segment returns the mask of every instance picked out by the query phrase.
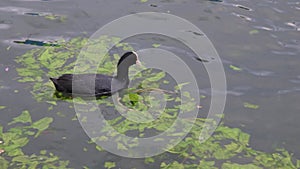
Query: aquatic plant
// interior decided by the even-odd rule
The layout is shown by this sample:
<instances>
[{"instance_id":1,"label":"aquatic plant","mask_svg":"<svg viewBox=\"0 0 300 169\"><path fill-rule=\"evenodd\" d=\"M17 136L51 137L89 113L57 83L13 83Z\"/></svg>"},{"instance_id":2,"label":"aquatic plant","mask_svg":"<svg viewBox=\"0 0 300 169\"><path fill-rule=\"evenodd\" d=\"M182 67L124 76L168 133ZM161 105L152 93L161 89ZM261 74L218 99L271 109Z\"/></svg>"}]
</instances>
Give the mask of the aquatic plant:
<instances>
[{"instance_id":1,"label":"aquatic plant","mask_svg":"<svg viewBox=\"0 0 300 169\"><path fill-rule=\"evenodd\" d=\"M252 168L300 168L300 161L294 158L290 153L283 149L278 149L272 153L267 153L253 149L249 144L250 135L237 128L231 128L222 124L218 127L213 135L205 142L200 145L199 136L205 121L215 122L209 119L196 118L192 128L187 136L176 146L166 150L163 154L152 157L145 158L145 164L151 167L170 168L221 168L225 169L234 168L245 169ZM162 88L161 84L169 84L170 82L165 73L151 69L145 71L136 73L132 80L137 82L121 95L119 100L125 107L129 120L120 115L106 120L110 125L114 127L115 131L113 132L106 128L97 129L103 134L93 138L94 142L98 140L112 142L117 142L117 146L120 151L126 151L132 147L138 146L139 142L133 138L138 137L142 138L158 134L169 128L177 117L180 108L187 112L200 108L195 102L189 93L180 93L179 89L185 84L168 85L169 88L161 89L164 94L164 99L170 104L163 110L149 113L148 109L152 106L159 106L160 103L148 94L148 89L154 90ZM15 59L21 66L17 69L19 76L18 81L24 83L28 83L32 84L31 92L36 100L40 102L48 102L52 112L52 106L59 106L56 101L62 99L52 95L55 91L54 87L47 77L56 77L65 73L72 73L81 48L87 43L87 39L83 38L74 38L67 42L61 41L58 46L48 46L31 50ZM88 72L92 69L88 63L98 63L102 66L96 68L97 72L112 75L119 56L118 54L106 55L102 58L96 57L97 53L83 53L84 57L79 64L80 72ZM107 48L109 43L117 42L121 39L103 36L93 44L95 48ZM114 107L110 98L94 101L106 107ZM134 133L132 139L122 140L115 133L120 133L129 135ZM115 47L120 48L124 51L132 49L127 43L120 43ZM112 168L119 165L117 162L113 162L107 161L104 165L105 168ZM83 105L86 104L84 100L80 98L73 100L66 98L62 98L69 102L74 101ZM83 115L78 117L78 121L89 123L88 118ZM259 106L249 103L243 104L247 108L255 109ZM181 124L186 125L193 122L188 119L182 119ZM241 71L240 67L232 66L230 68L236 71ZM181 94L188 102L183 103L178 94ZM146 120L146 123L138 123L134 121ZM100 151L105 151L99 146L95 147ZM27 122L26 118L16 118ZM174 138L179 135L184 135L184 133L177 133ZM1 164L8 165L6 160ZM159 47L159 44L155 44L154 47ZM92 107L91 112L96 111ZM173 92L167 92L172 89ZM156 140L158 142L165 140ZM39 134L31 134L30 136Z\"/></svg>"},{"instance_id":2,"label":"aquatic plant","mask_svg":"<svg viewBox=\"0 0 300 169\"><path fill-rule=\"evenodd\" d=\"M60 160L58 156L56 156L52 153L45 150L41 150L39 154L33 154L29 155L24 153L23 149L29 142L33 138L37 137L44 131L49 128L49 125L53 122L53 118L49 117L45 117L36 121L32 121L29 111L23 111L19 116L15 117L12 121L8 123L8 126L3 126L3 124L0 124L0 168L3 169L11 168L18 169L29 168L27 169L42 168L55 169L57 168L62 169L66 169L69 163L68 161L64 161Z\"/></svg>"}]
</instances>

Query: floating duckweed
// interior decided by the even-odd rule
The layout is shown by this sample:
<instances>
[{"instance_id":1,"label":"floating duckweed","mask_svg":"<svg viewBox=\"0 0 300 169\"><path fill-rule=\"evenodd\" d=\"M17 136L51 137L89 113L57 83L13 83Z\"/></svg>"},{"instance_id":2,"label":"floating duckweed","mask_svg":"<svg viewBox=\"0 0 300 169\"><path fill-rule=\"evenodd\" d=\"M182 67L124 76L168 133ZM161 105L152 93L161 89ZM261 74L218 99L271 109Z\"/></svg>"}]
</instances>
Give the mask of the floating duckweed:
<instances>
[{"instance_id":1,"label":"floating duckweed","mask_svg":"<svg viewBox=\"0 0 300 169\"><path fill-rule=\"evenodd\" d=\"M221 124L210 138L203 143L199 143L199 137L205 122L216 123L211 119L206 119L198 118L194 121L188 118L178 120L182 126L194 123L193 127L185 138L178 144L174 147L170 147L165 153L157 156L145 159L145 163L150 164L159 162L161 168L253 168L280 168L291 169L300 167L300 161L293 158L291 154L284 150L277 150L273 153L267 153L260 151L254 150L249 144L250 135L237 128L231 128ZM138 147L139 143L137 139L121 139L118 135L119 133L128 134L132 131L137 132L136 137L147 137L159 134L170 128L174 123L181 109L188 115L189 111L194 111L198 105L194 102L189 93L180 93L180 89L189 84L185 83L179 84L171 88L173 92L164 91L164 99L171 103L173 106L166 107L161 113L160 110L153 112L148 111L151 106L159 105L159 102L151 97L150 92L160 88L160 84L170 84L165 78L166 74L163 72L156 72L150 69L146 71L137 73L133 80L137 82L130 88L124 94L120 100L122 102L131 118L156 119L142 123L137 123L120 116L106 121L116 130L112 131L107 127L100 128L103 135L91 139L95 141L99 140L110 143L117 142L117 149L127 151L131 148ZM88 39L82 38L75 38L66 43L62 42L59 47L53 47L49 46L42 48L32 50L23 55L18 57L16 61L22 65L17 70L20 76L18 81L32 84L32 91L34 98L38 101L47 101L52 106L56 106L56 99L64 99L69 102L71 100L67 98L58 98L53 96L54 88L47 77L56 77L65 73L72 73L74 65L80 50L86 43ZM47 129L54 119L47 117L31 123L31 118L28 112L24 111L19 117L15 118L10 124L21 123L27 126L24 131L18 128L5 133L0 124L0 137L5 143L0 145L0 150L5 150L12 159L12 166L33 165L31 156L24 155L21 148L29 141L23 136L26 131L27 137L37 136L43 131ZM119 56L116 54L111 57L107 55L100 60L101 68L97 69L98 72L112 75ZM37 157L44 159L40 162L44 166L51 164L63 169L67 167L68 163L49 153L43 152L45 155ZM95 47L106 48L108 43L118 41L118 38L112 38L102 37L94 44L90 44ZM86 55L85 62L99 62L99 58L95 57L95 53L82 53ZM117 166L117 162L105 161L104 168L113 168ZM96 102L108 106L115 106L106 99L101 99ZM86 63L79 66L81 72L87 72L90 67ZM9 158L4 158L0 157L0 165L8 165ZM123 49L133 49L128 44L125 43L116 45ZM186 134L183 132L168 134L176 140L177 137ZM230 64L230 68L236 71L241 71L242 69ZM89 122L86 116L78 116L79 120ZM75 99L73 100L81 104L85 104L85 100ZM249 163L239 164L236 159L241 159ZM102 147L96 145L96 149L100 151L105 151ZM185 98L186 102L182 103L179 93ZM257 105L253 105L249 103L245 106L256 108ZM161 142L166 141L163 139L156 139L155 142ZM135 110L139 111L139 117L134 110ZM154 118L158 113L158 118ZM75 116L72 120L77 120ZM23 133L22 137L19 133ZM30 129L34 131L27 131Z\"/></svg>"},{"instance_id":2,"label":"floating duckweed","mask_svg":"<svg viewBox=\"0 0 300 169\"><path fill-rule=\"evenodd\" d=\"M19 76L18 82L27 82L32 83L33 88L32 93L37 101L48 100L53 100L53 95L55 90L53 84L49 81L49 77L57 77L62 74L69 73L73 73L73 69L74 67L81 48L85 46L88 40L84 38L74 38L67 42L62 41L56 46L44 46L44 48L40 48L31 50L21 56L18 56L16 60L17 64L18 62L22 66L16 69L20 77ZM79 58L84 60L79 63L78 67L80 72L89 73L90 68L88 63L98 63L104 66L99 66L98 71L99 73L110 74L112 75L116 64L117 64L117 60L111 61L111 58L107 55L99 60L96 53L89 53L83 52L84 57ZM98 40L94 42L89 43L91 47L102 49L108 48L108 44L114 43L119 41L119 38L107 38L105 35ZM125 43L119 43L118 46L124 49L128 50L132 50L132 47ZM55 101L51 101L51 104L55 105Z\"/></svg>"},{"instance_id":3,"label":"floating duckweed","mask_svg":"<svg viewBox=\"0 0 300 169\"><path fill-rule=\"evenodd\" d=\"M105 162L104 167L108 169L110 169L116 167L116 166L115 162Z\"/></svg>"},{"instance_id":4,"label":"floating duckweed","mask_svg":"<svg viewBox=\"0 0 300 169\"><path fill-rule=\"evenodd\" d=\"M256 109L260 108L259 107L259 105L253 104L247 102L243 102L245 103L243 104L245 108Z\"/></svg>"},{"instance_id":5,"label":"floating duckweed","mask_svg":"<svg viewBox=\"0 0 300 169\"><path fill-rule=\"evenodd\" d=\"M236 66L232 65L229 66L232 70L237 71L242 71L242 69Z\"/></svg>"},{"instance_id":6,"label":"floating duckweed","mask_svg":"<svg viewBox=\"0 0 300 169\"><path fill-rule=\"evenodd\" d=\"M17 123L32 123L31 116L29 112L29 111L26 110L22 112L21 115L18 116L14 118L13 117L13 121L7 124L10 125Z\"/></svg>"},{"instance_id":7,"label":"floating duckweed","mask_svg":"<svg viewBox=\"0 0 300 169\"><path fill-rule=\"evenodd\" d=\"M259 31L255 29L253 30L252 30L248 33L251 35L258 34L259 32Z\"/></svg>"},{"instance_id":8,"label":"floating duckweed","mask_svg":"<svg viewBox=\"0 0 300 169\"><path fill-rule=\"evenodd\" d=\"M160 47L162 45L158 44L152 44L153 47L156 48Z\"/></svg>"},{"instance_id":9,"label":"floating duckweed","mask_svg":"<svg viewBox=\"0 0 300 169\"><path fill-rule=\"evenodd\" d=\"M66 20L66 16L62 15L48 14L44 16L45 19L52 20L57 20L61 22L64 22Z\"/></svg>"},{"instance_id":10,"label":"floating duckweed","mask_svg":"<svg viewBox=\"0 0 300 169\"><path fill-rule=\"evenodd\" d=\"M5 153L0 159L0 169L7 169L9 164L9 168L52 168L67 169L69 162L67 161L61 161L57 155L56 157L53 153L49 153L45 150L41 150L39 155L34 154L30 155L26 155L23 151L23 147L29 143L29 140L33 135L38 136L40 132L46 130L49 126L52 121L50 117L46 117L41 119L37 121L32 122L30 114L28 111L23 111L20 115L14 118L13 121L9 122L9 126L15 125L15 127L8 128L5 132L3 129L3 127L0 123L0 139L4 141L0 145L0 154Z\"/></svg>"}]
</instances>

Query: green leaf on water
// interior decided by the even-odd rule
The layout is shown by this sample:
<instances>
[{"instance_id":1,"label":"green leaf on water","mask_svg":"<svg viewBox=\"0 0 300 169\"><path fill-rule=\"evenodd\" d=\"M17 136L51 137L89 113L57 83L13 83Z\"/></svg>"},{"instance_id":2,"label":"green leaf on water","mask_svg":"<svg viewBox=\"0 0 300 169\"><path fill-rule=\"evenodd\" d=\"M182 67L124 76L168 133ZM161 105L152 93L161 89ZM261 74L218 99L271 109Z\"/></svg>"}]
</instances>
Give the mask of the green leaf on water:
<instances>
[{"instance_id":1,"label":"green leaf on water","mask_svg":"<svg viewBox=\"0 0 300 169\"><path fill-rule=\"evenodd\" d=\"M249 32L250 35L258 34L259 32L259 31L255 29L250 31Z\"/></svg>"},{"instance_id":2,"label":"green leaf on water","mask_svg":"<svg viewBox=\"0 0 300 169\"><path fill-rule=\"evenodd\" d=\"M67 17L64 15L49 14L45 15L44 14L44 18L50 20L64 22L65 21Z\"/></svg>"},{"instance_id":3,"label":"green leaf on water","mask_svg":"<svg viewBox=\"0 0 300 169\"><path fill-rule=\"evenodd\" d=\"M108 169L110 169L116 167L116 166L115 162L105 162L104 167Z\"/></svg>"},{"instance_id":4,"label":"green leaf on water","mask_svg":"<svg viewBox=\"0 0 300 169\"><path fill-rule=\"evenodd\" d=\"M117 149L120 150L128 150L128 149L125 145L121 143L117 143Z\"/></svg>"},{"instance_id":5,"label":"green leaf on water","mask_svg":"<svg viewBox=\"0 0 300 169\"><path fill-rule=\"evenodd\" d=\"M152 44L152 47L157 48L162 45L160 44L154 43L156 44Z\"/></svg>"},{"instance_id":6,"label":"green leaf on water","mask_svg":"<svg viewBox=\"0 0 300 169\"><path fill-rule=\"evenodd\" d=\"M53 118L49 117L44 117L46 118L43 118L35 122L31 125L31 127L38 130L38 131L35 136L36 137L42 132L47 129L52 122L53 122Z\"/></svg>"},{"instance_id":7,"label":"green leaf on water","mask_svg":"<svg viewBox=\"0 0 300 169\"><path fill-rule=\"evenodd\" d=\"M165 84L169 84L170 82L166 80L163 80L164 85Z\"/></svg>"},{"instance_id":8,"label":"green leaf on water","mask_svg":"<svg viewBox=\"0 0 300 169\"><path fill-rule=\"evenodd\" d=\"M204 95L200 95L200 99L203 99L207 97Z\"/></svg>"},{"instance_id":9,"label":"green leaf on water","mask_svg":"<svg viewBox=\"0 0 300 169\"><path fill-rule=\"evenodd\" d=\"M53 105L57 105L56 101L45 101L48 103Z\"/></svg>"},{"instance_id":10,"label":"green leaf on water","mask_svg":"<svg viewBox=\"0 0 300 169\"><path fill-rule=\"evenodd\" d=\"M15 162L25 163L26 164L29 160L30 162L30 157L26 155L21 155L23 156L18 156L13 158L12 161Z\"/></svg>"},{"instance_id":11,"label":"green leaf on water","mask_svg":"<svg viewBox=\"0 0 300 169\"><path fill-rule=\"evenodd\" d=\"M163 161L160 168L208 168L217 169L223 162L223 168L229 168L234 167L243 168L259 166L263 168L300 168L300 161L294 160L297 164L293 164L291 155L286 155L282 152L270 153L266 153L252 149L249 145L249 134L242 132L240 129L227 127L222 124L219 126L214 135L201 145L198 140L200 131L202 132L204 120L198 117L196 122L186 139L183 140L171 150L164 154L161 158L157 157L149 158L144 162ZM64 73L71 73L80 50L87 41L87 39L81 38L75 38L66 43L56 47L45 47L28 51L27 53L17 58L17 62L21 65L17 70L20 76L18 80L26 82L32 82L32 93L37 100L46 102L53 99L54 88L52 83L45 80L49 77L57 77ZM193 99L189 93L182 93L182 96L189 100L181 106L177 105L181 102L179 96L168 94L168 101L174 102L176 106L167 108L160 116L157 120L146 123L137 124L132 121L121 118L112 119L111 123L119 131L107 133L110 137L98 137L102 141L118 141L118 149L128 151L128 148L139 146L138 142L132 142L128 140L121 140L117 136L118 133L126 133L129 131L139 132L137 134L141 137L147 136L147 132L152 130L157 133L166 131L174 122L178 114L178 109L182 108L186 114L195 109L197 104L193 103ZM0 138L3 142L0 147L10 143L5 149L6 155L21 156L15 161L21 160L26 157L17 143L21 145L24 134L29 137L40 134L43 130L47 129L53 118L38 121L33 124L27 124L26 128L20 128L10 129L8 133L1 134L1 125L0 128ZM128 112L130 117L144 120L153 119L152 113L148 118L147 110L149 106L157 106L160 102L145 92L138 94L125 94L121 101L131 106L129 101L138 101L135 107L142 111L140 114L133 111ZM163 79L166 73L155 71L151 68L150 71L145 71L133 77L141 81L140 85L134 87L138 88L156 88L160 89L160 84L170 84L169 80ZM116 54L113 56L105 56L100 62L101 66L97 71L104 74L112 75L118 60L120 56ZM24 163L8 161L14 165L36 168L40 166L44 168L53 168L54 164L44 165L40 163L45 161L39 160L39 164L35 163L39 156L29 156L28 161L24 160ZM79 67L81 71L89 71L90 67L88 63L100 61L94 54L86 53L87 57ZM94 45L94 49L106 49L108 44L112 42L119 42L120 39L111 39L106 36ZM242 162L251 160L252 164L233 164L229 161L241 158ZM118 46L127 50L133 50L127 43L119 43ZM242 71L242 68L232 65L229 68L235 71ZM182 158L187 160L166 160L175 156ZM52 163L52 161L58 159L52 155L47 161ZM61 165L66 166L68 162L59 162L55 166ZM182 83L175 87L178 90L187 83ZM113 104L107 102L103 99L98 103L105 104ZM107 163L107 168L118 166L117 161L114 166ZM95 146L98 151L105 151L99 146ZM166 140L158 139L153 140L158 143ZM42 159L48 159L45 153ZM157 43L152 47L159 47ZM186 126L185 122L182 122L182 126ZM12 140L17 140L14 145ZM208 121L214 124L214 120ZM132 71L136 71L133 66ZM252 34L257 33L253 30ZM102 128L104 131L109 129ZM56 104L51 101L50 104ZM204 98L201 94L199 97ZM176 134L171 136L176 137ZM176 97L179 98L175 101ZM83 119L84 117L78 118ZM38 131L32 129L37 129Z\"/></svg>"},{"instance_id":12,"label":"green leaf on water","mask_svg":"<svg viewBox=\"0 0 300 169\"><path fill-rule=\"evenodd\" d=\"M177 84L179 85L175 86L175 90L181 90L181 88L185 85L189 84L191 82L184 82L186 83Z\"/></svg>"},{"instance_id":13,"label":"green leaf on water","mask_svg":"<svg viewBox=\"0 0 300 169\"><path fill-rule=\"evenodd\" d=\"M47 151L48 150L41 150L40 153L42 155L46 155Z\"/></svg>"},{"instance_id":14,"label":"green leaf on water","mask_svg":"<svg viewBox=\"0 0 300 169\"><path fill-rule=\"evenodd\" d=\"M198 168L201 169L219 169L216 167L214 167L215 163L214 161L209 161L201 160L199 165Z\"/></svg>"},{"instance_id":15,"label":"green leaf on water","mask_svg":"<svg viewBox=\"0 0 300 169\"><path fill-rule=\"evenodd\" d=\"M103 151L105 150L101 147L97 145L96 146L95 148L97 149L97 150L102 152Z\"/></svg>"},{"instance_id":16,"label":"green leaf on water","mask_svg":"<svg viewBox=\"0 0 300 169\"><path fill-rule=\"evenodd\" d=\"M155 159L151 157L147 157L146 159L145 157L145 163L147 164L156 162L155 161Z\"/></svg>"},{"instance_id":17,"label":"green leaf on water","mask_svg":"<svg viewBox=\"0 0 300 169\"><path fill-rule=\"evenodd\" d=\"M241 164L227 163L223 163L222 168L223 169L264 169L260 167L253 164Z\"/></svg>"},{"instance_id":18,"label":"green leaf on water","mask_svg":"<svg viewBox=\"0 0 300 169\"><path fill-rule=\"evenodd\" d=\"M18 136L17 135L16 133L9 132L5 132L7 133L2 133L2 138L0 139L2 139L4 143L8 143L9 142ZM6 148L6 150L11 149L15 149L16 146L10 147L6 146L5 150Z\"/></svg>"},{"instance_id":19,"label":"green leaf on water","mask_svg":"<svg viewBox=\"0 0 300 169\"><path fill-rule=\"evenodd\" d=\"M162 164L161 162L160 168L163 169L184 169L185 167L186 166L182 163L180 163L176 161L170 164L167 164L163 162Z\"/></svg>"},{"instance_id":20,"label":"green leaf on water","mask_svg":"<svg viewBox=\"0 0 300 169\"><path fill-rule=\"evenodd\" d=\"M259 107L259 105L248 103L250 102L244 102L244 104L243 104L245 108L256 109L260 108Z\"/></svg>"},{"instance_id":21,"label":"green leaf on water","mask_svg":"<svg viewBox=\"0 0 300 169\"><path fill-rule=\"evenodd\" d=\"M232 65L229 66L232 70L237 71L242 71L242 69L236 66Z\"/></svg>"},{"instance_id":22,"label":"green leaf on water","mask_svg":"<svg viewBox=\"0 0 300 169\"><path fill-rule=\"evenodd\" d=\"M140 0L140 2L144 3L148 1L149 0Z\"/></svg>"},{"instance_id":23,"label":"green leaf on water","mask_svg":"<svg viewBox=\"0 0 300 169\"><path fill-rule=\"evenodd\" d=\"M7 169L8 167L9 162L2 157L0 155L0 168L3 169Z\"/></svg>"},{"instance_id":24,"label":"green leaf on water","mask_svg":"<svg viewBox=\"0 0 300 169\"><path fill-rule=\"evenodd\" d=\"M18 80L18 82L33 82L36 80L34 78L28 77L23 77L23 78Z\"/></svg>"},{"instance_id":25,"label":"green leaf on water","mask_svg":"<svg viewBox=\"0 0 300 169\"><path fill-rule=\"evenodd\" d=\"M24 138L13 139L12 142L13 143L16 145L19 145L17 146L22 147L26 145L29 141L30 140L26 137L22 137Z\"/></svg>"},{"instance_id":26,"label":"green leaf on water","mask_svg":"<svg viewBox=\"0 0 300 169\"><path fill-rule=\"evenodd\" d=\"M155 75L148 78L146 79L151 82L155 82L163 78L164 76L165 78L165 72L160 72L156 74Z\"/></svg>"},{"instance_id":27,"label":"green leaf on water","mask_svg":"<svg viewBox=\"0 0 300 169\"><path fill-rule=\"evenodd\" d=\"M239 142L246 146L248 146L249 142L250 136L249 134L240 132L239 137Z\"/></svg>"},{"instance_id":28,"label":"green leaf on water","mask_svg":"<svg viewBox=\"0 0 300 169\"><path fill-rule=\"evenodd\" d=\"M0 124L0 150L5 150L5 154L4 161L0 155L0 168L3 169L7 168L7 163L5 160L8 160L8 163L11 168L26 168L30 169L41 168L53 168L57 168L66 169L69 161L62 161L56 156L51 153L50 152L48 157L45 150L41 150L39 155L34 154L28 155L25 154L22 149L29 143L31 136L35 134L32 129L38 129L38 132L42 131L50 122L49 118L44 118L31 124L31 119L30 115L28 111L23 111L20 116L16 117L8 124L19 123L23 123L23 124L9 129L3 132L3 128Z\"/></svg>"},{"instance_id":29,"label":"green leaf on water","mask_svg":"<svg viewBox=\"0 0 300 169\"><path fill-rule=\"evenodd\" d=\"M9 125L17 123L32 123L31 116L29 112L29 111L26 110L22 112L22 114L17 117L14 118L12 122L11 122L7 124Z\"/></svg>"},{"instance_id":30,"label":"green leaf on water","mask_svg":"<svg viewBox=\"0 0 300 169\"><path fill-rule=\"evenodd\" d=\"M4 109L5 108L7 107L5 106L0 106L0 110Z\"/></svg>"},{"instance_id":31,"label":"green leaf on water","mask_svg":"<svg viewBox=\"0 0 300 169\"><path fill-rule=\"evenodd\" d=\"M3 126L0 125L0 138L4 137L3 136Z\"/></svg>"},{"instance_id":32,"label":"green leaf on water","mask_svg":"<svg viewBox=\"0 0 300 169\"><path fill-rule=\"evenodd\" d=\"M139 95L135 93L129 93L129 97L130 101L134 102L138 102L139 100Z\"/></svg>"}]
</instances>

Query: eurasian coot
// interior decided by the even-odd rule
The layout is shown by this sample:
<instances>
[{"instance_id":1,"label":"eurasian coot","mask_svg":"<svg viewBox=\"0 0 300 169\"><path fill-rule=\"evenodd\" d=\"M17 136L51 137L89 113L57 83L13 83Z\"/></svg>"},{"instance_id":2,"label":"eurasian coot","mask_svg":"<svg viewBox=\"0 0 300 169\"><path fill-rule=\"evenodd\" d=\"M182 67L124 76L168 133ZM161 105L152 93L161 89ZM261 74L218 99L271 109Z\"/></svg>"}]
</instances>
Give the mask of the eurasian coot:
<instances>
[{"instance_id":1,"label":"eurasian coot","mask_svg":"<svg viewBox=\"0 0 300 169\"><path fill-rule=\"evenodd\" d=\"M108 96L113 94L123 89L128 87L129 82L128 73L129 67L134 64L138 64L139 62L137 53L133 51L129 52L126 52L120 59L117 66L117 76L111 76L100 74L64 74L58 78L49 78L54 83L56 90L64 94L68 94L83 96L97 96L95 97L104 96Z\"/></svg>"}]
</instances>

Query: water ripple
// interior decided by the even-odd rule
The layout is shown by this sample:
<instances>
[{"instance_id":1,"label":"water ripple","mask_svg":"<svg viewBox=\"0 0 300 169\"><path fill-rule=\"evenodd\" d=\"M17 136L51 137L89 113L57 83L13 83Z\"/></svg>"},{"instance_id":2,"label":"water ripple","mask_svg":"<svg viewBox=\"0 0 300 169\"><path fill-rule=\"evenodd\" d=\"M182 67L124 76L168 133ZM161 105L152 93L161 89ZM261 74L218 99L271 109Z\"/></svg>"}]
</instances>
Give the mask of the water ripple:
<instances>
[{"instance_id":1,"label":"water ripple","mask_svg":"<svg viewBox=\"0 0 300 169\"><path fill-rule=\"evenodd\" d=\"M0 29L9 29L11 26L7 24L0 24Z\"/></svg>"},{"instance_id":2,"label":"water ripple","mask_svg":"<svg viewBox=\"0 0 300 169\"><path fill-rule=\"evenodd\" d=\"M280 90L276 93L278 94L286 94L294 92L299 92L300 90L300 88L296 87L295 87L291 89L286 89Z\"/></svg>"},{"instance_id":3,"label":"water ripple","mask_svg":"<svg viewBox=\"0 0 300 169\"><path fill-rule=\"evenodd\" d=\"M29 13L33 11L32 9L20 7L7 6L5 7L0 7L0 11L7 12L12 12L17 14L22 15L25 13Z\"/></svg>"}]
</instances>

